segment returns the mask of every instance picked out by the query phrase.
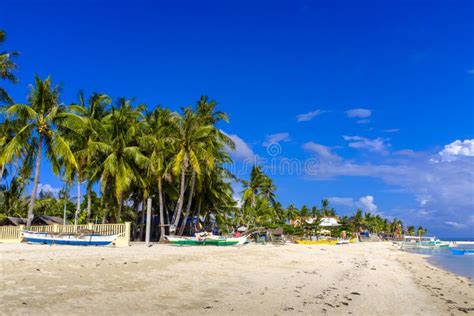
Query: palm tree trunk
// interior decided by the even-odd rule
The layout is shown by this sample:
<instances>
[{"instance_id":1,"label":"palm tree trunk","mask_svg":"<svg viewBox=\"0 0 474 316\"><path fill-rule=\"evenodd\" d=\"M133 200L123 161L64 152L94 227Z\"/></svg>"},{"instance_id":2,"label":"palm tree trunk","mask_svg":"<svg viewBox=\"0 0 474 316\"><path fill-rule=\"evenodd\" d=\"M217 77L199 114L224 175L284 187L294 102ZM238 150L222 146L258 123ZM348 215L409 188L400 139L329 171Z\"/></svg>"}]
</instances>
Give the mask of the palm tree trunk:
<instances>
[{"instance_id":1,"label":"palm tree trunk","mask_svg":"<svg viewBox=\"0 0 474 316\"><path fill-rule=\"evenodd\" d=\"M105 207L104 206L104 211L103 215L102 224L103 224L107 223L108 207L109 205L107 201L106 201L104 205ZM101 200L103 201L104 197L102 196Z\"/></svg>"},{"instance_id":2,"label":"palm tree trunk","mask_svg":"<svg viewBox=\"0 0 474 316\"><path fill-rule=\"evenodd\" d=\"M195 182L196 178L196 174L193 170L191 181L191 185L188 199L186 209L185 216L180 229L179 234L179 235L183 235L184 231L189 215L192 203L194 192Z\"/></svg>"},{"instance_id":3,"label":"palm tree trunk","mask_svg":"<svg viewBox=\"0 0 474 316\"><path fill-rule=\"evenodd\" d=\"M181 174L180 193L175 214L174 221L173 225L177 227L178 226L182 211L184 197L185 191L185 179L186 181L185 174L185 168L183 168Z\"/></svg>"},{"instance_id":4,"label":"palm tree trunk","mask_svg":"<svg viewBox=\"0 0 474 316\"><path fill-rule=\"evenodd\" d=\"M118 205L119 203L118 207L118 210L116 218L116 222L119 223L121 222L121 213L122 211L123 197L121 193L119 198Z\"/></svg>"},{"instance_id":5,"label":"palm tree trunk","mask_svg":"<svg viewBox=\"0 0 474 316\"><path fill-rule=\"evenodd\" d=\"M3 180L3 176L5 168L5 164L3 164L1 165L0 174L0 184Z\"/></svg>"},{"instance_id":6,"label":"palm tree trunk","mask_svg":"<svg viewBox=\"0 0 474 316\"><path fill-rule=\"evenodd\" d=\"M42 151L42 137L40 136L38 147L37 155L36 159L35 174L33 190L30 199L30 203L28 211L27 224L28 229L31 225L32 220L34 215L33 214L36 197L38 187L40 172L41 159Z\"/></svg>"},{"instance_id":7,"label":"palm tree trunk","mask_svg":"<svg viewBox=\"0 0 474 316\"><path fill-rule=\"evenodd\" d=\"M75 214L74 225L77 226L78 222L78 217L81 210L80 209L81 188L81 185L79 173L78 172L77 181L77 199L76 210Z\"/></svg>"},{"instance_id":8,"label":"palm tree trunk","mask_svg":"<svg viewBox=\"0 0 474 316\"><path fill-rule=\"evenodd\" d=\"M162 192L162 182L161 178L159 178L158 182L158 186L159 206L160 226L160 237L159 242L163 242L164 240L165 233L164 212L164 206Z\"/></svg>"},{"instance_id":9,"label":"palm tree trunk","mask_svg":"<svg viewBox=\"0 0 474 316\"><path fill-rule=\"evenodd\" d=\"M92 189L90 183L87 188L87 223L89 223L91 217L91 213L92 193Z\"/></svg>"}]
</instances>

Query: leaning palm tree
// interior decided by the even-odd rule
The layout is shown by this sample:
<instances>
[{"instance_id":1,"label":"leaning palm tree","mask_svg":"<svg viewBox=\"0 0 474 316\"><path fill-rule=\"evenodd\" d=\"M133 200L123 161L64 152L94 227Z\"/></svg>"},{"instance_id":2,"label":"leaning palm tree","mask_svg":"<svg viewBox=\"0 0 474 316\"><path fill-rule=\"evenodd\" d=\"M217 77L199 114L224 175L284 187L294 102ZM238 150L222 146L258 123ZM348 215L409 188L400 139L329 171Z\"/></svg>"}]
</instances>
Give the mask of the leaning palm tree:
<instances>
[{"instance_id":1,"label":"leaning palm tree","mask_svg":"<svg viewBox=\"0 0 474 316\"><path fill-rule=\"evenodd\" d=\"M232 161L231 160L226 148L234 149L235 145L231 139L219 129L215 125L221 121L228 122L228 117L226 113L221 111L216 111L217 101L209 101L207 96L203 96L197 101L195 115L197 127L203 127L210 128L209 135L202 138L201 143L202 149L196 152L200 154L198 161L201 171L199 174L191 164L191 173L190 188L183 222L178 234L182 235L188 220L194 200L194 196L196 192L196 187L201 187L205 177L214 175L213 170L220 164Z\"/></svg>"},{"instance_id":2,"label":"leaning palm tree","mask_svg":"<svg viewBox=\"0 0 474 316\"><path fill-rule=\"evenodd\" d=\"M13 62L12 58L20 54L17 52L0 52L0 78L11 82L12 83L16 83L17 79L13 72L19 66L14 62ZM14 103L12 99L4 88L0 87L0 102L10 104ZM6 35L4 31L0 29L0 45L5 41Z\"/></svg>"},{"instance_id":3,"label":"leaning palm tree","mask_svg":"<svg viewBox=\"0 0 474 316\"><path fill-rule=\"evenodd\" d=\"M214 158L209 152L209 148L206 147L209 143L208 139L213 129L212 125L202 125L200 121L191 108L184 108L184 116L178 118L176 133L169 138L179 149L174 158L172 170L175 175L180 175L180 192L174 216L173 225L177 227L181 218L186 187L186 172L191 171L191 184L189 199L194 193L195 178L201 175L201 164L203 163L211 167L214 163Z\"/></svg>"},{"instance_id":4,"label":"leaning palm tree","mask_svg":"<svg viewBox=\"0 0 474 316\"><path fill-rule=\"evenodd\" d=\"M70 144L64 139L58 129L74 129L81 120L79 116L66 112L65 106L61 105L59 101L60 93L59 86L53 86L50 77L42 80L36 75L35 82L28 96L28 104L18 104L12 105L6 110L8 115L19 120L23 125L17 133L6 145L0 156L0 163L4 163L11 160L13 156L20 154L22 149L27 146L35 149L32 155L36 160L34 182L29 205L27 221L27 226L31 225L39 181L41 161L43 154L43 149L45 149L45 156L50 160L54 174L59 174L61 167L61 161L64 161L70 165L77 167L77 162L70 148Z\"/></svg>"}]
</instances>

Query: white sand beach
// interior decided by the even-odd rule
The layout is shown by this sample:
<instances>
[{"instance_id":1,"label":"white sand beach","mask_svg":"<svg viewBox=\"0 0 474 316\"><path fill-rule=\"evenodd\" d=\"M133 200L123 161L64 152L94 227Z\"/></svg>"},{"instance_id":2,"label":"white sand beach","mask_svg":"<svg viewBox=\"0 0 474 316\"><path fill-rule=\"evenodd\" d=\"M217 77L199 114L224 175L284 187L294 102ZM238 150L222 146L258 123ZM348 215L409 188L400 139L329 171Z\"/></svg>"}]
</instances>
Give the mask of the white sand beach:
<instances>
[{"instance_id":1,"label":"white sand beach","mask_svg":"<svg viewBox=\"0 0 474 316\"><path fill-rule=\"evenodd\" d=\"M2 315L60 315L112 314L221 315L225 313L239 315L325 314L336 315L440 315L461 315L474 312L474 286L471 280L444 271L427 264L422 256L399 251L389 243L367 243L342 246L313 246L288 244L283 246L263 245L248 245L241 247L179 247L167 245L154 245L148 248L140 243L127 248L105 248L11 244L0 244L1 264L1 289Z\"/></svg>"}]
</instances>

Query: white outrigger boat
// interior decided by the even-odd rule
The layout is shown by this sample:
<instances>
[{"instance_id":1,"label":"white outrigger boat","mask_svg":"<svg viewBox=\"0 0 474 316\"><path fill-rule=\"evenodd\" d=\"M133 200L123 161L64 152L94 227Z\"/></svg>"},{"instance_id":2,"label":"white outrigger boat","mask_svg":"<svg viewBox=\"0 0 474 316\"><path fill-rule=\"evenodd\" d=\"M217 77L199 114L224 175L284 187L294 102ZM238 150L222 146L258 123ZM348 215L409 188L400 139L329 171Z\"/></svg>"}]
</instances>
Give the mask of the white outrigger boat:
<instances>
[{"instance_id":1,"label":"white outrigger boat","mask_svg":"<svg viewBox=\"0 0 474 316\"><path fill-rule=\"evenodd\" d=\"M445 242L442 241L433 236L434 237L427 237L429 236L424 237L420 236L404 236L400 247L401 249L422 248L445 248L449 247L449 243Z\"/></svg>"},{"instance_id":2,"label":"white outrigger boat","mask_svg":"<svg viewBox=\"0 0 474 316\"><path fill-rule=\"evenodd\" d=\"M25 241L29 243L50 244L68 245L87 246L106 246L111 244L119 235L102 235L95 233L91 232L81 233L58 233L44 232L22 231L22 236Z\"/></svg>"}]
</instances>

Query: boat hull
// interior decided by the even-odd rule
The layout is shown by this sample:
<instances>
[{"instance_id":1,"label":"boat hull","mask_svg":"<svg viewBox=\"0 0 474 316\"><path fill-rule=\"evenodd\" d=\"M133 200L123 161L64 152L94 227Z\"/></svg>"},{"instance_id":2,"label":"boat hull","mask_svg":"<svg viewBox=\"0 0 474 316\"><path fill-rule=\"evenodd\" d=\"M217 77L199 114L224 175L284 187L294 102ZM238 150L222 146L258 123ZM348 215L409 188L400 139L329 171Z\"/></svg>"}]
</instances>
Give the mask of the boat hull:
<instances>
[{"instance_id":1,"label":"boat hull","mask_svg":"<svg viewBox=\"0 0 474 316\"><path fill-rule=\"evenodd\" d=\"M230 246L241 245L246 242L246 237L230 238L223 237L211 238L200 239L193 237L189 238L185 238L166 236L166 238L172 245L191 246Z\"/></svg>"},{"instance_id":2,"label":"boat hull","mask_svg":"<svg viewBox=\"0 0 474 316\"><path fill-rule=\"evenodd\" d=\"M109 235L105 236L101 235L96 235L92 234L79 236L73 234L61 235L57 235L49 233L35 232L23 232L22 234L25 241L29 243L46 244L68 245L79 246L106 246L111 244L117 237L117 235Z\"/></svg>"}]
</instances>

